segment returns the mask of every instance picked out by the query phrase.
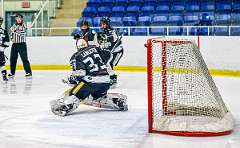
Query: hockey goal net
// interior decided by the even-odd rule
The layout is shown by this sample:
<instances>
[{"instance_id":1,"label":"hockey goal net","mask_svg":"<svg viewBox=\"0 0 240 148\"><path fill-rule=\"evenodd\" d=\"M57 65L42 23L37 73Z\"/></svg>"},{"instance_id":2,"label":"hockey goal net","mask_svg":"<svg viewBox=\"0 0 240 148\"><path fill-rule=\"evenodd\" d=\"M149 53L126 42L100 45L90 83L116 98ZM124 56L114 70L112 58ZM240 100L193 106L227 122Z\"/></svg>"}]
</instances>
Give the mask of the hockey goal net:
<instances>
[{"instance_id":1,"label":"hockey goal net","mask_svg":"<svg viewBox=\"0 0 240 148\"><path fill-rule=\"evenodd\" d=\"M147 40L148 57L147 55L148 63L148 98L149 128L149 132L155 132L174 135L185 136L217 136L229 134L232 132L234 122L231 114L226 107L218 90L210 74L198 48L195 43L190 40L178 39L155 38Z\"/></svg>"}]
</instances>

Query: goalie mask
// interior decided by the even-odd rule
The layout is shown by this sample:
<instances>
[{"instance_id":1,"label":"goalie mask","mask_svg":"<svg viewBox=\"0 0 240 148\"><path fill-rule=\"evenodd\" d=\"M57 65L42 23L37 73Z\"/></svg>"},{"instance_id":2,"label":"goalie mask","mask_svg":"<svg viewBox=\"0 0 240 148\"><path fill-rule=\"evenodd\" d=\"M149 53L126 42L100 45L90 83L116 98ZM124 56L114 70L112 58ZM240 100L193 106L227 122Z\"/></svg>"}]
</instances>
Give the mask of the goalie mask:
<instances>
[{"instance_id":1,"label":"goalie mask","mask_svg":"<svg viewBox=\"0 0 240 148\"><path fill-rule=\"evenodd\" d=\"M76 42L76 46L78 50L80 50L84 48L88 47L88 44L86 40L82 38L78 39Z\"/></svg>"}]
</instances>

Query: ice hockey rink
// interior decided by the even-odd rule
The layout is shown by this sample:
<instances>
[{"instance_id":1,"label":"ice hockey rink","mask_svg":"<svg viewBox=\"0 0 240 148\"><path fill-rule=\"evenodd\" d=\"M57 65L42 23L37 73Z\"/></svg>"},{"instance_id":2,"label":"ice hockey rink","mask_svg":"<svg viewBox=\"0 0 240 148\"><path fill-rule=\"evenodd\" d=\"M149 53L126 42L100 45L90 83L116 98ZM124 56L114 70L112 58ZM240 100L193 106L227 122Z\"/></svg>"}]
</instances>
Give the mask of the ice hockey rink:
<instances>
[{"instance_id":1,"label":"ice hockey rink","mask_svg":"<svg viewBox=\"0 0 240 148\"><path fill-rule=\"evenodd\" d=\"M235 119L235 127L233 133L227 136L213 137L181 137L158 134L149 134L147 127L147 81L145 72L118 72L119 76L119 84L117 88L109 91L112 92L117 92L125 94L128 96L129 111L123 112L109 111L80 105L77 111L70 116L64 117L59 117L52 114L49 105L49 101L58 98L63 92L67 86L61 83L61 79L68 75L69 71L34 71L32 80L25 80L23 71L17 71L17 75L14 81L10 81L6 84L0 82L0 148L66 148L151 148L227 148L240 148L240 114L239 106L240 102L239 97L240 77L214 77L215 82L228 108L232 113Z\"/></svg>"}]
</instances>

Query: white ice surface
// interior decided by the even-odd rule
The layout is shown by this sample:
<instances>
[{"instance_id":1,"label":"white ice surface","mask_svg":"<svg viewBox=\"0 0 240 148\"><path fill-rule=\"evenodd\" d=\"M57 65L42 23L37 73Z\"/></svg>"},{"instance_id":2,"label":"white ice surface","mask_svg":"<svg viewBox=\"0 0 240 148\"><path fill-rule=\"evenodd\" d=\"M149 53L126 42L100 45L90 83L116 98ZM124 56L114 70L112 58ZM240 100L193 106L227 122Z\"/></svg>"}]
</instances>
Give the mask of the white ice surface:
<instances>
[{"instance_id":1,"label":"white ice surface","mask_svg":"<svg viewBox=\"0 0 240 148\"><path fill-rule=\"evenodd\" d=\"M63 117L56 116L51 113L49 105L50 100L58 98L66 88L66 85L62 84L60 80L67 75L68 71L34 71L33 80L27 80L23 79L24 73L18 70L16 79L6 84L0 82L0 148L113 148L129 148L151 148L218 148L240 148L240 86L240 78L222 77L213 77L228 108L235 117L235 128L233 133L227 136L198 138L186 137L180 137L157 134L148 134L147 129L147 98L146 73L129 73L123 72L119 73L119 87L109 92L120 92L128 96L129 112L118 112L102 110L81 105L71 116Z\"/></svg>"}]
</instances>

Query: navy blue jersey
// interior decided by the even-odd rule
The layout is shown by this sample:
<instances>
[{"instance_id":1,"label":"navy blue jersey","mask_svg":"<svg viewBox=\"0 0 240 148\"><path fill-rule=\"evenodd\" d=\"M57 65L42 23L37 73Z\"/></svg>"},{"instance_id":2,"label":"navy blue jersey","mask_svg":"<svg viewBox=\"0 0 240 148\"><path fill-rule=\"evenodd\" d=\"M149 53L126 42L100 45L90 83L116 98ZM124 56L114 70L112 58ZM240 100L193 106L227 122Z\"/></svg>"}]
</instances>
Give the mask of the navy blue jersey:
<instances>
[{"instance_id":1,"label":"navy blue jersey","mask_svg":"<svg viewBox=\"0 0 240 148\"><path fill-rule=\"evenodd\" d=\"M118 36L117 32L113 29L108 29L106 30L102 31L104 32L99 32L97 35L97 40L100 47L101 48L105 50L109 50L112 51L113 47L114 47L119 37Z\"/></svg>"},{"instance_id":2,"label":"navy blue jersey","mask_svg":"<svg viewBox=\"0 0 240 148\"><path fill-rule=\"evenodd\" d=\"M0 27L0 48L3 47L1 48L5 48L9 46L9 36L7 31Z\"/></svg>"},{"instance_id":3,"label":"navy blue jersey","mask_svg":"<svg viewBox=\"0 0 240 148\"><path fill-rule=\"evenodd\" d=\"M97 47L91 46L93 47L89 47L82 49L76 53L71 57L71 64L74 72L75 71L79 70L83 70L85 71L85 75L92 76L99 76L108 75L107 71L106 66L103 59L102 58L100 53L98 53L102 50Z\"/></svg>"}]
</instances>

